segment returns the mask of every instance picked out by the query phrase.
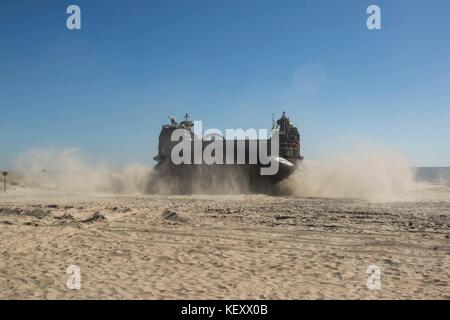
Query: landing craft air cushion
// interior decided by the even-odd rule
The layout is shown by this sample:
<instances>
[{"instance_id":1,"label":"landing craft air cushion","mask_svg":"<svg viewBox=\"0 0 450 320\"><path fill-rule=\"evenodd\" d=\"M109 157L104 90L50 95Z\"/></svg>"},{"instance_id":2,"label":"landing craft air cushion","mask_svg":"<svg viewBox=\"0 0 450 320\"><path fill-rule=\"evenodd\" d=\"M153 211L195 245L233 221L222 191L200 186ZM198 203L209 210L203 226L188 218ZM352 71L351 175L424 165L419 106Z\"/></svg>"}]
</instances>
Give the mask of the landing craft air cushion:
<instances>
[{"instance_id":1,"label":"landing craft air cushion","mask_svg":"<svg viewBox=\"0 0 450 320\"><path fill-rule=\"evenodd\" d=\"M226 139L222 136L204 137L198 138L194 131L194 121L189 121L187 113L183 122L178 123L175 118L171 116L171 123L163 125L159 137L158 154L153 158L157 163L154 171L159 181L164 181L166 192L186 194L199 192L206 193L215 193L240 191L272 193L279 182L287 178L295 169L303 159L300 153L300 135L298 129L283 112L282 117L272 124L272 137L265 139ZM196 162L194 153L196 142L202 154L215 139L222 139L221 148L223 148L222 155L225 160L219 163ZM189 161L182 163L174 161L173 152L180 140L172 139L176 129L181 129L183 139L188 139L190 156L184 155ZM277 167L276 173L267 175L261 174L262 168L266 168L270 165L260 157L260 145L267 145L267 158L272 162L276 161ZM272 156L272 140L274 133L278 135L278 141L273 146L278 145L278 152ZM245 154L239 158L240 151Z\"/></svg>"}]
</instances>

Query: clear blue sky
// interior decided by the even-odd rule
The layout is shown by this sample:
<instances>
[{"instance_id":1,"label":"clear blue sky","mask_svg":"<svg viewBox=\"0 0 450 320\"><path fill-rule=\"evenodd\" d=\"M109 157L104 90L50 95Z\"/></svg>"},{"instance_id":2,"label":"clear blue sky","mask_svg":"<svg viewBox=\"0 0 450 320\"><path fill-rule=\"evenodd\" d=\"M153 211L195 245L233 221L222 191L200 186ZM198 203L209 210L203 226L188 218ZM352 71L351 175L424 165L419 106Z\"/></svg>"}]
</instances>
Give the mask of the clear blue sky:
<instances>
[{"instance_id":1,"label":"clear blue sky","mask_svg":"<svg viewBox=\"0 0 450 320\"><path fill-rule=\"evenodd\" d=\"M337 149L347 150L354 145L367 143L398 150L416 166L450 166L450 0L421 1L309 0L278 1L250 0L166 0L154 1L16 0L0 1L0 167L10 167L17 156L28 149L52 147L79 147L92 157L116 165L132 161L152 164L161 124L166 122L168 114L181 116L188 111L195 120L203 120L206 127L229 128L270 128L272 111L279 115L284 109L299 126L303 137L304 156L313 159ZM71 4L80 5L82 13L82 31L69 31L66 27L66 7ZM378 4L382 11L382 30L370 31L366 28L366 9L369 4Z\"/></svg>"}]
</instances>

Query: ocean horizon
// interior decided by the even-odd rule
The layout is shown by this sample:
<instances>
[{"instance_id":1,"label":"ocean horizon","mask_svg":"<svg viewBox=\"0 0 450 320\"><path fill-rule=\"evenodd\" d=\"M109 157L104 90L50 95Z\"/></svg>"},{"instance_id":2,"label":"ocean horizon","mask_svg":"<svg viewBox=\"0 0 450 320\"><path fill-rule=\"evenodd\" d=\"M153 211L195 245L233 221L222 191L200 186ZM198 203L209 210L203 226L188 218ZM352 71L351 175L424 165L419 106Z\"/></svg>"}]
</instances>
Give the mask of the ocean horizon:
<instances>
[{"instance_id":1,"label":"ocean horizon","mask_svg":"<svg viewBox=\"0 0 450 320\"><path fill-rule=\"evenodd\" d=\"M416 180L422 182L426 182L438 184L450 185L450 167L414 167Z\"/></svg>"}]
</instances>

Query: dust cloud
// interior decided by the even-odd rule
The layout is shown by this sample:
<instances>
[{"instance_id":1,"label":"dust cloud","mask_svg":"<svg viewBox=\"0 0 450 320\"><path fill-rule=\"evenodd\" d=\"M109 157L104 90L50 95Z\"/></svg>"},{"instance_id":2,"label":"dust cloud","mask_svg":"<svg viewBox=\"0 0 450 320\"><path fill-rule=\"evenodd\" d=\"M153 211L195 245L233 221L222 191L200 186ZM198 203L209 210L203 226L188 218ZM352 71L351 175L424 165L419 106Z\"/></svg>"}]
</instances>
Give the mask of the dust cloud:
<instances>
[{"instance_id":1,"label":"dust cloud","mask_svg":"<svg viewBox=\"0 0 450 320\"><path fill-rule=\"evenodd\" d=\"M88 162L79 148L60 150L30 150L19 156L14 169L21 174L22 185L32 188L65 191L94 192L107 192L127 194L135 193L176 194L251 194L248 173L244 170L238 170L219 168L197 168L198 172L185 177L181 176L174 180L168 174L158 178L150 166L139 164L129 164L117 169L113 169L105 164ZM415 179L415 172L403 158L395 152L377 151L366 151L348 152L344 154L330 156L318 161L304 160L292 175L277 186L276 190L283 194L301 197L353 198L369 199L376 197L388 197L399 193L413 191L417 186ZM267 193L264 189L260 193Z\"/></svg>"},{"instance_id":2,"label":"dust cloud","mask_svg":"<svg viewBox=\"0 0 450 320\"><path fill-rule=\"evenodd\" d=\"M28 187L52 190L69 191L96 192L133 193L145 193L148 185L148 181L151 174L151 168L141 164L129 164L118 169L114 170L103 164L92 164L87 161L80 149L76 148L61 150L49 150L37 149L28 151L20 155L16 161L15 166L15 170L21 177L21 184Z\"/></svg>"},{"instance_id":3,"label":"dust cloud","mask_svg":"<svg viewBox=\"0 0 450 320\"><path fill-rule=\"evenodd\" d=\"M344 198L360 198L365 199L387 197L406 192L412 191L419 187L415 180L415 172L403 158L395 152L375 150L366 151L360 150L337 155L328 156L319 161L313 161L305 160L289 178L280 184L280 189L287 193L298 196L311 197Z\"/></svg>"}]
</instances>

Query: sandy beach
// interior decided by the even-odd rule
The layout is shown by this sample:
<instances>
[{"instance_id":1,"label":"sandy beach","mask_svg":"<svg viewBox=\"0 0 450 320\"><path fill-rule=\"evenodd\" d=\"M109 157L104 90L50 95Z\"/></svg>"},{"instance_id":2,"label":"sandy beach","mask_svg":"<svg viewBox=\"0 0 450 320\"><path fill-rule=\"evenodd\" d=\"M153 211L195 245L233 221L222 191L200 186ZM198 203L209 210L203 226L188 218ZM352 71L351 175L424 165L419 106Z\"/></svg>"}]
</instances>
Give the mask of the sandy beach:
<instances>
[{"instance_id":1,"label":"sandy beach","mask_svg":"<svg viewBox=\"0 0 450 320\"><path fill-rule=\"evenodd\" d=\"M0 299L378 299L450 299L450 187L431 186L390 201L288 197L275 197L263 195L187 196L90 194L32 190L18 187L0 195ZM79 266L81 273L81 290L71 290L66 287L69 265ZM381 289L368 290L368 265L378 265L381 271Z\"/></svg>"},{"instance_id":2,"label":"sandy beach","mask_svg":"<svg viewBox=\"0 0 450 320\"><path fill-rule=\"evenodd\" d=\"M450 300L450 41L446 41L450 28L450 1L421 2L417 1L146 1L0 1L0 300L184 300L163 305L162 312L175 311L173 316L213 316L212 303L198 303L191 313L191 300L218 299L216 318L251 316L275 317L290 304L296 315L304 310L295 303L275 303L279 309L270 309L270 300L433 300ZM235 304L218 300L242 300Z\"/></svg>"}]
</instances>

